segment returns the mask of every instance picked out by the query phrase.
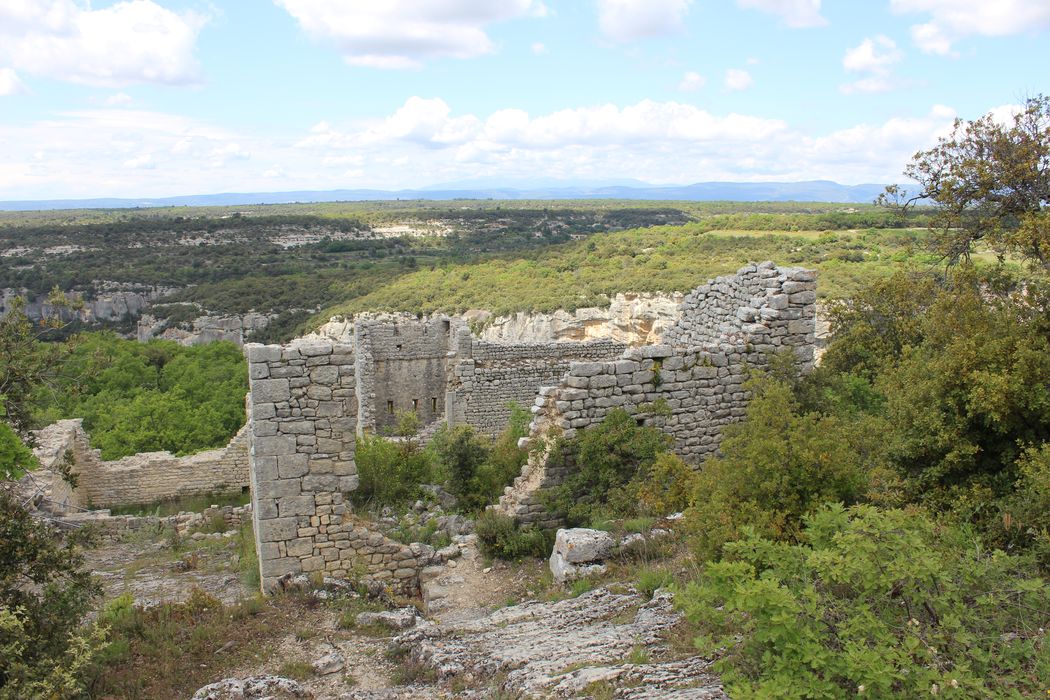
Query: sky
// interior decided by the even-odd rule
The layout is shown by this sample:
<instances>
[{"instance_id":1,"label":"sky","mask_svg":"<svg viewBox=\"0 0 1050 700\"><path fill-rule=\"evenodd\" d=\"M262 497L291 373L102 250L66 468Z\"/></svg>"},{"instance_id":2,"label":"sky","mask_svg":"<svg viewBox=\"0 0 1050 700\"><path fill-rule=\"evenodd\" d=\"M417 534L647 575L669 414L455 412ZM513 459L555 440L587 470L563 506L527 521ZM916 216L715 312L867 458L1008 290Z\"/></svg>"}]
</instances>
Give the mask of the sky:
<instances>
[{"instance_id":1,"label":"sky","mask_svg":"<svg viewBox=\"0 0 1050 700\"><path fill-rule=\"evenodd\" d=\"M972 119L990 111L1003 116L1027 97L1045 92L1050 62L1050 0L121 0L0 0L0 199L169 196L207 193L359 188L394 190L457 183L525 184L552 179L586 183L834 180L844 184L900 182L910 156L948 133L955 118Z\"/></svg>"}]
</instances>

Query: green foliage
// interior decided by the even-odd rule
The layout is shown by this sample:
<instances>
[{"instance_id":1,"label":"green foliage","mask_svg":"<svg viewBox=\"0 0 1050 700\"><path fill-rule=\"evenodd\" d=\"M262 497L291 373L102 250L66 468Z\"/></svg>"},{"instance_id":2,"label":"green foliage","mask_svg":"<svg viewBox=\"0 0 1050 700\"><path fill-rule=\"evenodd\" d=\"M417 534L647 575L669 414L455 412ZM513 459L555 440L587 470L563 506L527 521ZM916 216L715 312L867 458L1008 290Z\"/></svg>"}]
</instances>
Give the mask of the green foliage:
<instances>
[{"instance_id":1,"label":"green foliage","mask_svg":"<svg viewBox=\"0 0 1050 700\"><path fill-rule=\"evenodd\" d=\"M431 451L422 449L411 439L392 440L378 436L364 436L356 442L355 459L358 471L359 485L352 495L354 504L373 506L400 506L422 496L421 485L438 482L438 465Z\"/></svg>"},{"instance_id":2,"label":"green foliage","mask_svg":"<svg viewBox=\"0 0 1050 700\"><path fill-rule=\"evenodd\" d=\"M919 184L919 190L911 200L894 185L879 199L905 208L918 197L936 202L932 225L939 229L933 239L934 249L952 262L969 257L976 241L987 241L1001 256L1008 253L1018 255L1045 270L1050 270L1050 213L1047 209L1050 191L1050 97L1040 95L1026 100L1023 108L1005 125L991 113L973 121L956 120L953 132L939 140L935 148L917 153L904 174Z\"/></svg>"},{"instance_id":3,"label":"green foliage","mask_svg":"<svg viewBox=\"0 0 1050 700\"><path fill-rule=\"evenodd\" d=\"M487 502L477 488L476 478L481 465L487 460L489 450L470 426L446 427L439 430L429 446L442 464L447 475L446 489L458 499L460 507L466 510L476 510L484 507Z\"/></svg>"},{"instance_id":4,"label":"green foliage","mask_svg":"<svg viewBox=\"0 0 1050 700\"><path fill-rule=\"evenodd\" d=\"M239 348L227 341L186 348L169 341L136 342L121 339L110 333L86 333L65 361L55 385L37 391L39 418L48 420L64 417L82 417L94 447L100 449L103 459L114 459L139 452L166 450L176 454L185 454L225 445L244 423L244 396L247 391L246 365Z\"/></svg>"},{"instance_id":5,"label":"green foliage","mask_svg":"<svg viewBox=\"0 0 1050 700\"><path fill-rule=\"evenodd\" d=\"M647 598L651 599L658 589L665 588L671 585L674 581L672 573L664 569L643 567L636 573L636 586L639 592Z\"/></svg>"},{"instance_id":6,"label":"green foliage","mask_svg":"<svg viewBox=\"0 0 1050 700\"><path fill-rule=\"evenodd\" d=\"M479 549L486 557L514 560L526 557L546 557L554 544L553 533L540 530L534 527L528 526L519 528L511 517L487 509L478 517L475 527Z\"/></svg>"},{"instance_id":7,"label":"green foliage","mask_svg":"<svg viewBox=\"0 0 1050 700\"><path fill-rule=\"evenodd\" d=\"M695 480L693 505L688 512L688 521L695 534L696 549L702 558L717 556L723 545L737 538L745 526L779 542L797 537L803 516L828 501L856 502L863 496L867 483L867 435L853 433L837 417L801 412L790 385L771 376L757 375L746 384L752 395L745 421L725 427L719 455L707 460Z\"/></svg>"},{"instance_id":8,"label":"green foliage","mask_svg":"<svg viewBox=\"0 0 1050 700\"><path fill-rule=\"evenodd\" d=\"M725 561L710 564L698 582L689 584L678 598L688 617L706 632L696 642L704 654L725 647L727 654L719 663L729 693L735 698L840 698L860 694L876 698L942 696L958 698L1017 697L1046 693L1045 676L1049 669L1044 628L1050 606L1050 590L1025 559L982 549L963 531L938 526L917 511L879 510L870 506L828 506L808 518L801 545L776 542L748 530L742 539L725 546Z\"/></svg>"},{"instance_id":9,"label":"green foliage","mask_svg":"<svg viewBox=\"0 0 1050 700\"><path fill-rule=\"evenodd\" d=\"M0 479L8 479L15 480L37 466L37 461L32 451L22 441L16 432L5 423L0 422Z\"/></svg>"},{"instance_id":10,"label":"green foliage","mask_svg":"<svg viewBox=\"0 0 1050 700\"><path fill-rule=\"evenodd\" d=\"M82 681L83 671L101 640L100 635L81 628L81 622L99 591L98 585L83 567L84 561L79 549L84 540L77 532L63 536L36 520L4 489L0 489L0 652L0 698L13 698L47 696L74 697Z\"/></svg>"},{"instance_id":11,"label":"green foliage","mask_svg":"<svg viewBox=\"0 0 1050 700\"><path fill-rule=\"evenodd\" d=\"M562 485L552 488L547 495L551 508L565 515L570 525L585 524L600 516L608 514L626 516L638 514L638 490L648 479L649 471L659 455L670 447L671 437L656 428L639 426L633 417L622 409L617 408L610 411L600 424L581 431L577 437L552 450L552 459L569 459L574 466ZM671 468L665 459L660 469L665 472Z\"/></svg>"}]
</instances>

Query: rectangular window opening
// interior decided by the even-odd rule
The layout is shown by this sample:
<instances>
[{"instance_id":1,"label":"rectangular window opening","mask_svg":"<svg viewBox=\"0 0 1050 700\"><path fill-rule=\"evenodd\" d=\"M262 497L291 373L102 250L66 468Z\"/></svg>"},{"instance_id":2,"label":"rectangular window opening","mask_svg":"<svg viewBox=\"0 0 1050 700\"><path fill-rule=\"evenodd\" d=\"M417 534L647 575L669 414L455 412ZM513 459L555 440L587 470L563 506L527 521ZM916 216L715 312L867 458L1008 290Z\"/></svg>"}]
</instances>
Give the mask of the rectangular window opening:
<instances>
[{"instance_id":1,"label":"rectangular window opening","mask_svg":"<svg viewBox=\"0 0 1050 700\"><path fill-rule=\"evenodd\" d=\"M417 399L413 399L412 401L413 407L413 411L414 411L418 412L419 406L419 400Z\"/></svg>"},{"instance_id":2,"label":"rectangular window opening","mask_svg":"<svg viewBox=\"0 0 1050 700\"><path fill-rule=\"evenodd\" d=\"M387 400L387 410L388 414L394 414L394 405L393 401L392 401Z\"/></svg>"},{"instance_id":3,"label":"rectangular window opening","mask_svg":"<svg viewBox=\"0 0 1050 700\"><path fill-rule=\"evenodd\" d=\"M437 404L437 398L435 397L431 399L431 407L432 413L436 414L438 409Z\"/></svg>"}]
</instances>

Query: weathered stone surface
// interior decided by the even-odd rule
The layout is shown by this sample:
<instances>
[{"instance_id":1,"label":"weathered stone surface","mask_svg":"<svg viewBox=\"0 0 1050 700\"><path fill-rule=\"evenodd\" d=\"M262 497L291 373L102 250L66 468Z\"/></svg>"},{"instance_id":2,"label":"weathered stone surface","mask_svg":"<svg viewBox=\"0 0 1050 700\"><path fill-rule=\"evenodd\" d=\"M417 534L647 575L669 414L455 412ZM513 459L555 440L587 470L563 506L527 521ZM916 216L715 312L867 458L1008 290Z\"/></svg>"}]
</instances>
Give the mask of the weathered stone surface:
<instances>
[{"instance_id":1,"label":"weathered stone surface","mask_svg":"<svg viewBox=\"0 0 1050 700\"><path fill-rule=\"evenodd\" d=\"M636 648L657 649L663 636L682 620L668 592L659 590L649 602L637 593L615 593L602 587L575 598L556 602L529 602L502 609L477 619L450 622L413 629L394 639L394 645L435 672L440 679L506 677L501 688L509 694L520 693L530 697L565 697L578 695L591 681L607 677L623 685L617 696L641 699L700 698L726 700L719 681L708 669L709 661L697 657L642 665L623 664L623 660Z\"/></svg>"},{"instance_id":2,"label":"weathered stone surface","mask_svg":"<svg viewBox=\"0 0 1050 700\"><path fill-rule=\"evenodd\" d=\"M376 625L395 630L404 630L415 626L419 620L416 608L409 607L393 611L365 612L358 615L355 621L358 626L369 626Z\"/></svg>"},{"instance_id":3,"label":"weathered stone surface","mask_svg":"<svg viewBox=\"0 0 1050 700\"><path fill-rule=\"evenodd\" d=\"M345 658L340 652L331 652L314 661L311 665L315 673L319 675L327 675L339 672L345 668L346 662Z\"/></svg>"},{"instance_id":4,"label":"weathered stone surface","mask_svg":"<svg viewBox=\"0 0 1050 700\"><path fill-rule=\"evenodd\" d=\"M309 700L314 697L296 681L276 676L255 676L243 679L229 678L203 687L194 694L192 700Z\"/></svg>"},{"instance_id":5,"label":"weathered stone surface","mask_svg":"<svg viewBox=\"0 0 1050 700\"><path fill-rule=\"evenodd\" d=\"M612 552L615 542L610 534L603 531L584 528L558 529L555 541L554 552L560 553L567 563L587 563L605 560Z\"/></svg>"}]
</instances>

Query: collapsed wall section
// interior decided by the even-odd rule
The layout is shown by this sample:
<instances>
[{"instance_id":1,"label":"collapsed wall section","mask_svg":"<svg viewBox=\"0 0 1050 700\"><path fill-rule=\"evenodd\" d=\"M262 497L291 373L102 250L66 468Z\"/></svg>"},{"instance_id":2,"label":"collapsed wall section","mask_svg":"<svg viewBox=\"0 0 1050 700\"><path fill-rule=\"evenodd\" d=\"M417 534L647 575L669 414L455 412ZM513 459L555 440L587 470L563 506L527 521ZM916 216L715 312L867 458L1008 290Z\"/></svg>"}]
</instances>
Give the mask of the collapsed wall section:
<instances>
[{"instance_id":1,"label":"collapsed wall section","mask_svg":"<svg viewBox=\"0 0 1050 700\"><path fill-rule=\"evenodd\" d=\"M630 348L614 361L572 363L565 377L541 391L534 404L533 440L548 440L551 429L569 439L578 431L600 423L610 411L621 407L641 424L655 426L674 438L673 451L694 466L718 450L724 425L743 419L750 396L743 386L751 368L767 366L774 353L790 351L800 372L811 367L814 346L815 276L811 271L765 264L744 266L735 276L719 278L693 291L683 302L682 318L665 336L665 344ZM549 525L551 518L538 498L539 490L562 483L565 463L554 459L548 471L546 455L534 459L501 499L498 509L520 521Z\"/></svg>"},{"instance_id":2,"label":"collapsed wall section","mask_svg":"<svg viewBox=\"0 0 1050 700\"><path fill-rule=\"evenodd\" d=\"M571 363L575 361L611 359L619 356L627 348L626 344L606 339L583 342L553 342L522 344L505 344L482 341L472 337L469 330L461 329L456 339L456 356L450 363L448 393L449 423L469 425L484 433L493 435L499 433L509 422L511 401L526 408L531 405L540 387L554 383L567 372Z\"/></svg>"},{"instance_id":3,"label":"collapsed wall section","mask_svg":"<svg viewBox=\"0 0 1050 700\"><path fill-rule=\"evenodd\" d=\"M102 460L99 450L92 448L81 419L70 419L57 422L38 433L39 447L36 451L46 471L68 456L72 471L78 476L76 489L72 488L60 478L51 479L46 497L56 510L112 507L146 504L188 496L240 490L249 484L248 430L244 426L225 447L182 457L163 451L136 454L115 460Z\"/></svg>"},{"instance_id":4,"label":"collapsed wall section","mask_svg":"<svg viewBox=\"0 0 1050 700\"><path fill-rule=\"evenodd\" d=\"M347 578L353 575L385 582L398 591L412 594L418 587L418 564L412 550L371 531L352 516L346 496L358 487L354 458L358 413L357 363L352 346L323 342L286 346L246 345L251 392L249 430L251 441L251 491L262 588L270 592L283 575L305 573Z\"/></svg>"}]
</instances>

